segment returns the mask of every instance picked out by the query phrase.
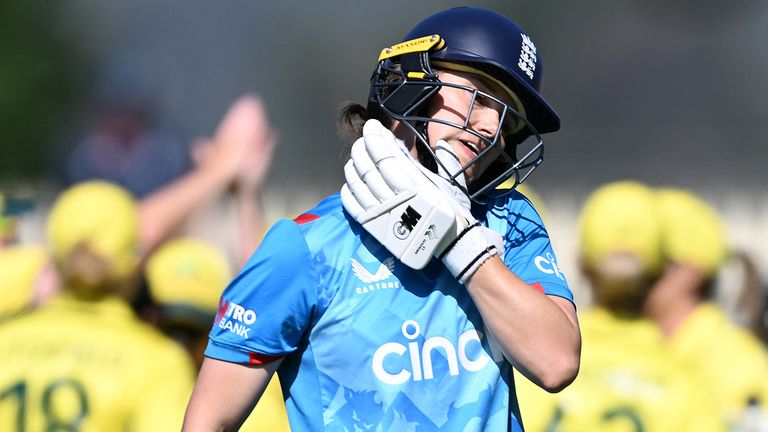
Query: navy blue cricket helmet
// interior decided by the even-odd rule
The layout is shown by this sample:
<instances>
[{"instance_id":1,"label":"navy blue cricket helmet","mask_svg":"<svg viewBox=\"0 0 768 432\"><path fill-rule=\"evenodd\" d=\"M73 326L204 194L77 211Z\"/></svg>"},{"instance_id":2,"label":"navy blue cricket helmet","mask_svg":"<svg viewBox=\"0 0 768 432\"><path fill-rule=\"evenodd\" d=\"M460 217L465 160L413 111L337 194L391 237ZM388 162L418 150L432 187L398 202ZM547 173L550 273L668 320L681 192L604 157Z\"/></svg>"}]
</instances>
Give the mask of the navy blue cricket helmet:
<instances>
[{"instance_id":1,"label":"navy blue cricket helmet","mask_svg":"<svg viewBox=\"0 0 768 432\"><path fill-rule=\"evenodd\" d=\"M542 77L541 56L531 38L521 27L508 18L493 11L475 7L457 7L432 15L416 25L400 43L382 50L377 66L372 76L368 107L370 113L398 120L409 126L425 149L439 165L429 145L425 125L431 121L439 121L469 132L486 141L486 148L454 176L453 180L504 140L504 152L480 180L465 188L456 182L474 202L484 202L490 198L508 193L524 180L543 161L543 145L540 135L560 129L560 118L540 93ZM502 124L495 137L487 137L470 128L467 122L462 125L432 119L426 115L429 100L444 86L450 85L439 81L435 68L471 73L494 83L507 93L509 103L475 89L463 87L475 97L490 98L505 106L501 117ZM519 144L527 141L534 143L524 148Z\"/></svg>"}]
</instances>

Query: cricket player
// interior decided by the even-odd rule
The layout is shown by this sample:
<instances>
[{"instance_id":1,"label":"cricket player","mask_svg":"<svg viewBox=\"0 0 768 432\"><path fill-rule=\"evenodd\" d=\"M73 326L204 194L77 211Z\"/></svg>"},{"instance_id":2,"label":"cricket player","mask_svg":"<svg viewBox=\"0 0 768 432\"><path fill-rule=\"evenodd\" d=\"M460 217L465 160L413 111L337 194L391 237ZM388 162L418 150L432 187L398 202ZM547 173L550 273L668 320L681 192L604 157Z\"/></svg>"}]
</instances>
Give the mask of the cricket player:
<instances>
[{"instance_id":1,"label":"cricket player","mask_svg":"<svg viewBox=\"0 0 768 432\"><path fill-rule=\"evenodd\" d=\"M160 306L159 317L159 327L185 347L198 367L202 364L204 351L208 341L208 333L218 311L220 294L232 277L231 266L227 257L215 247L197 239L187 237L171 240L165 244L148 259L146 270L146 277L152 299ZM279 380L274 376L266 389L264 394L241 428L243 432L254 431L284 432L290 430Z\"/></svg>"},{"instance_id":2,"label":"cricket player","mask_svg":"<svg viewBox=\"0 0 768 432\"><path fill-rule=\"evenodd\" d=\"M48 220L48 235L52 257L62 277L63 288L60 294L38 309L5 321L0 328L0 431L65 430L91 432L116 431L163 431L178 430L182 424L183 410L193 382L193 364L182 348L154 328L144 323L135 315L128 302L135 292L138 260L138 214L136 202L124 189L109 183L94 181L76 185L62 193L55 202Z\"/></svg>"},{"instance_id":3,"label":"cricket player","mask_svg":"<svg viewBox=\"0 0 768 432\"><path fill-rule=\"evenodd\" d=\"M579 365L580 335L572 293L559 267L546 229L531 201L513 188L497 188L512 177L516 186L542 161L542 134L559 129L559 117L541 95L542 54L529 35L514 21L488 9L461 7L438 12L417 24L401 41L381 50L375 65L367 105L349 104L342 111L341 122L357 138L344 171L346 182L342 189L296 219L276 222L250 260L225 290L184 424L184 431L236 430L262 394L275 370L279 374L292 429L303 431L346 430L522 431L511 366L515 364L541 387L558 392L575 378Z\"/></svg>"},{"instance_id":4,"label":"cricket player","mask_svg":"<svg viewBox=\"0 0 768 432\"><path fill-rule=\"evenodd\" d=\"M22 245L17 243L17 227L18 221L15 215L7 211L5 196L0 192L0 321L19 313L29 310L35 302L38 281L47 262L47 253L44 247L39 245Z\"/></svg>"},{"instance_id":5,"label":"cricket player","mask_svg":"<svg viewBox=\"0 0 768 432\"><path fill-rule=\"evenodd\" d=\"M706 386L706 381L690 371L691 366L677 358L668 350L658 326L643 316L644 301L662 268L661 244L663 239L654 190L637 182L624 181L604 185L592 193L585 203L580 216L579 247L580 267L591 287L593 305L579 314L583 337L582 363L579 375L572 385L559 394L548 394L527 381L520 381L518 391L526 431L637 431L652 432L675 431L724 431L724 423L719 415L712 395L714 389Z\"/></svg>"},{"instance_id":6,"label":"cricket player","mask_svg":"<svg viewBox=\"0 0 768 432\"><path fill-rule=\"evenodd\" d=\"M664 188L657 191L663 233L662 252L666 263L663 275L654 286L646 305L646 312L662 329L671 350L709 380L716 390L714 394L730 426L738 431L747 416L752 423L757 416L762 428L768 429L768 353L757 337L747 330L730 321L723 310L714 300L714 285L718 270L728 257L729 251L725 227L716 210L704 200L689 191L677 188Z\"/></svg>"}]
</instances>

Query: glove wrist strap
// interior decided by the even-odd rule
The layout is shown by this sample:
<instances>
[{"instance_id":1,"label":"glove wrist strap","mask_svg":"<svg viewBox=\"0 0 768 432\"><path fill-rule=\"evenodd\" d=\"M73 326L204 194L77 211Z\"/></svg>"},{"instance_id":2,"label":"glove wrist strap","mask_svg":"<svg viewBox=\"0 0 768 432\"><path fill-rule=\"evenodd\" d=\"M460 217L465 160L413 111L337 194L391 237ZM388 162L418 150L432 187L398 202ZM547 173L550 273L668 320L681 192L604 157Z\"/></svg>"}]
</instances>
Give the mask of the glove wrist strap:
<instances>
[{"instance_id":1,"label":"glove wrist strap","mask_svg":"<svg viewBox=\"0 0 768 432\"><path fill-rule=\"evenodd\" d=\"M464 284L484 262L493 256L498 254L496 246L490 243L483 231L484 228L477 222L475 222L460 233L453 242L448 245L438 257L440 258L451 273L460 283Z\"/></svg>"},{"instance_id":2,"label":"glove wrist strap","mask_svg":"<svg viewBox=\"0 0 768 432\"><path fill-rule=\"evenodd\" d=\"M474 228L480 226L480 223L478 221L474 221L474 222L463 229L449 244L445 246L441 253L436 257L442 261L446 255L453 250L453 249L462 238Z\"/></svg>"}]
</instances>

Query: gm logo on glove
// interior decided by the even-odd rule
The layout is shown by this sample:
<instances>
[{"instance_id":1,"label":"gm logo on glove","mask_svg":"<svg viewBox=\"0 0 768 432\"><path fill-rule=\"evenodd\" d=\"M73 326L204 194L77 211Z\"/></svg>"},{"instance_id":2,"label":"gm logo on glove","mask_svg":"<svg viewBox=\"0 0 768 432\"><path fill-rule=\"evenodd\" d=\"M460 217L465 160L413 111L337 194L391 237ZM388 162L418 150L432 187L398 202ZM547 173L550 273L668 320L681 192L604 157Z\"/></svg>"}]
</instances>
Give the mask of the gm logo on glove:
<instances>
[{"instance_id":1,"label":"gm logo on glove","mask_svg":"<svg viewBox=\"0 0 768 432\"><path fill-rule=\"evenodd\" d=\"M421 218L421 214L409 205L399 218L402 219L394 224L394 234L398 239L403 240L408 237L413 229L418 223Z\"/></svg>"}]
</instances>

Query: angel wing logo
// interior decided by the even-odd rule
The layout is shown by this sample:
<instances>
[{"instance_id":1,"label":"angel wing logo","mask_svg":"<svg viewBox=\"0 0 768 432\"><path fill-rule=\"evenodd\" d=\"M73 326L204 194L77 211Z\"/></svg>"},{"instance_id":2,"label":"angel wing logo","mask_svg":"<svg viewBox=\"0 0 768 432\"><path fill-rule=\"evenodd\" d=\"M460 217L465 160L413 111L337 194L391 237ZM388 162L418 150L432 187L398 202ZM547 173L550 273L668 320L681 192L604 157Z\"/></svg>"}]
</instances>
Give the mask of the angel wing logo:
<instances>
[{"instance_id":1,"label":"angel wing logo","mask_svg":"<svg viewBox=\"0 0 768 432\"><path fill-rule=\"evenodd\" d=\"M392 272L394 269L395 263L393 257L387 257L382 263L374 275L366 269L363 265L353 258L351 258L352 271L363 283L375 283L386 279L392 276Z\"/></svg>"}]
</instances>

